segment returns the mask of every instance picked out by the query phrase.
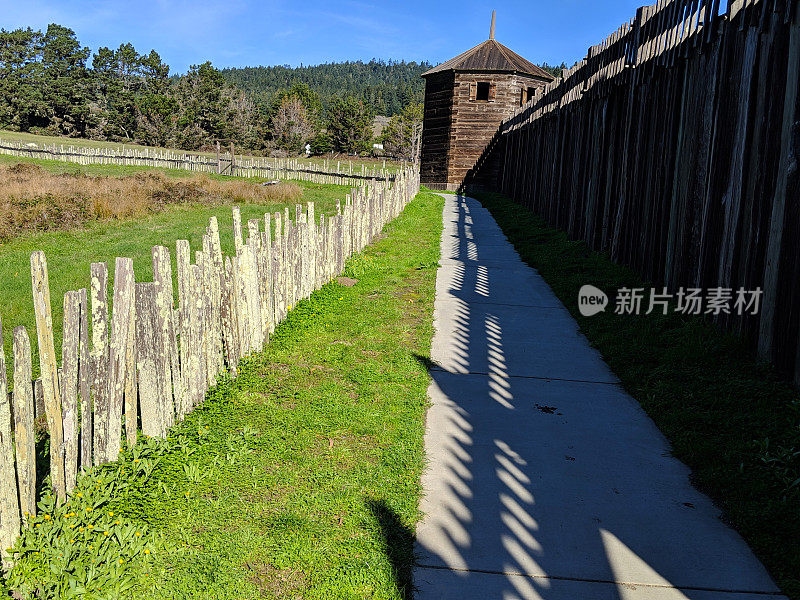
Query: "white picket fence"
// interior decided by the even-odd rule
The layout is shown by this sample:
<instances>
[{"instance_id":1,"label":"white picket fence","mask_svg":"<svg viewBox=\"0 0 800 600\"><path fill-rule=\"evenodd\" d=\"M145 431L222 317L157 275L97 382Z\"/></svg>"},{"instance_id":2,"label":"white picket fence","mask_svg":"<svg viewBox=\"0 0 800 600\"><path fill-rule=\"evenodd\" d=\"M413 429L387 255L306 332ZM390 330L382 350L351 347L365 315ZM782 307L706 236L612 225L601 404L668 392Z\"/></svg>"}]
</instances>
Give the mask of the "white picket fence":
<instances>
[{"instance_id":1,"label":"white picket fence","mask_svg":"<svg viewBox=\"0 0 800 600\"><path fill-rule=\"evenodd\" d=\"M258 177L270 179L297 180L315 183L355 186L366 180L393 181L395 173L386 169L384 160L381 167L368 168L363 162L354 166L352 161L337 161L325 160L321 165L292 158L243 157L226 152L218 157L144 147L132 147L118 149L67 145L24 143L20 141L5 140L0 138L0 154L13 156L54 160L85 165L124 165L180 169L194 172L215 173L241 177Z\"/></svg>"}]
</instances>

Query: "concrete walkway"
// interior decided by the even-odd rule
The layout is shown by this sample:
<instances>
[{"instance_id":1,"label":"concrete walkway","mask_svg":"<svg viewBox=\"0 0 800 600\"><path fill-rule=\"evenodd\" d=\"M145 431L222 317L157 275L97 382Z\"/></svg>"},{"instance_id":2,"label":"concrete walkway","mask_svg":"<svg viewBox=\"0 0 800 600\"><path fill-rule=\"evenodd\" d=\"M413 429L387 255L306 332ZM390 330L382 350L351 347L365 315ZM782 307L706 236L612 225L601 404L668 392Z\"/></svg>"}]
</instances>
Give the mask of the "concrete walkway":
<instances>
[{"instance_id":1,"label":"concrete walkway","mask_svg":"<svg viewBox=\"0 0 800 600\"><path fill-rule=\"evenodd\" d=\"M424 476L423 522L419 525L415 579L418 600L525 599L564 600L737 600L784 597L738 534L722 523L719 510L689 484L689 469L672 457L667 442L637 403L620 388L617 379L579 331L576 323L535 270L523 264L488 212L472 199L446 195L441 266L437 274L432 378L425 444L429 464Z\"/></svg>"}]
</instances>

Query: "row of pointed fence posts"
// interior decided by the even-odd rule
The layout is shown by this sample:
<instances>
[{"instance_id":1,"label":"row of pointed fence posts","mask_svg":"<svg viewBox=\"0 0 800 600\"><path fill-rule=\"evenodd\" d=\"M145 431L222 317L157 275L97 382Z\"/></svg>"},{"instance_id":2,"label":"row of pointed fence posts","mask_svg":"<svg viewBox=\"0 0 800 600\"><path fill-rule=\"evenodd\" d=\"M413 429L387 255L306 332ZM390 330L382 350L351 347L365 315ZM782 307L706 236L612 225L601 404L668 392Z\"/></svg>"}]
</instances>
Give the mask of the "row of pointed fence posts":
<instances>
[{"instance_id":1,"label":"row of pointed fence posts","mask_svg":"<svg viewBox=\"0 0 800 600\"><path fill-rule=\"evenodd\" d=\"M108 299L109 268L105 262L90 264L90 288L66 292L64 302L61 363L59 368L55 348L47 264L43 251L31 255L31 272L41 378L32 382L31 342L24 326L13 329L13 391L9 395L0 321L0 550L5 568L12 564L6 549L13 545L27 516L36 514L36 468L34 414L44 411L50 438L49 464L52 489L62 502L74 489L79 472L116 459L124 443L135 446L138 434L164 438L171 427L204 400L205 393L225 371L235 377L240 359L263 349L271 333L296 302L307 297L344 270L346 258L362 250L385 225L398 215L420 189L417 171L400 171L394 185L377 181L353 191L331 216L315 216L314 203L296 207L293 222L288 209L242 224L240 209L233 209L235 255L226 256L222 253L217 218L211 217L200 248L194 250L194 263L189 241L176 241L177 307L173 293L173 271L169 248L152 247L153 282L135 282L132 258L117 258L114 267L112 311Z\"/></svg>"}]
</instances>

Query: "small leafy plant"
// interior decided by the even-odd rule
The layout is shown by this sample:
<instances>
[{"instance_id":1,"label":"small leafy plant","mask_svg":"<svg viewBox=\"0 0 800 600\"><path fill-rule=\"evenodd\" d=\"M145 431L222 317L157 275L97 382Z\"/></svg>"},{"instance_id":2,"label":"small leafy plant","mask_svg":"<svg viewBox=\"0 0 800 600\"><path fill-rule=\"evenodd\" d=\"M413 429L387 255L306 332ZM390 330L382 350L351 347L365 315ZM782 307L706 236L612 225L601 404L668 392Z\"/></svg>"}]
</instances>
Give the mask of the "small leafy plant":
<instances>
[{"instance_id":1,"label":"small leafy plant","mask_svg":"<svg viewBox=\"0 0 800 600\"><path fill-rule=\"evenodd\" d=\"M21 598L69 599L78 597L95 600L118 598L134 584L130 569L134 564L146 559L154 550L150 535L142 525L131 522L109 507L110 501L124 482L112 468L94 470L80 477L74 491L66 502L59 504L52 493L46 493L39 503L37 516L25 514L25 526L12 551L16 563L8 578L8 585ZM136 472L129 470L130 476L137 477Z\"/></svg>"}]
</instances>

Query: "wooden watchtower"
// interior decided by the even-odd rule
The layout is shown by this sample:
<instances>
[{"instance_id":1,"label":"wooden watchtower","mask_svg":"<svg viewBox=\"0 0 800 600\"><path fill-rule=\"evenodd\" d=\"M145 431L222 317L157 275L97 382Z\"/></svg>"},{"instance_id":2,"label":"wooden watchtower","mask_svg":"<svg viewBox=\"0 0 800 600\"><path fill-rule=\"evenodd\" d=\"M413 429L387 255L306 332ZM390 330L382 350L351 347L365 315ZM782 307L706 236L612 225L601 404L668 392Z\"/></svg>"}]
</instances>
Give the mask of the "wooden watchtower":
<instances>
[{"instance_id":1,"label":"wooden watchtower","mask_svg":"<svg viewBox=\"0 0 800 600\"><path fill-rule=\"evenodd\" d=\"M426 81L421 158L421 183L431 189L456 190L462 182L469 169L472 168L503 119L532 97L536 88L544 86L555 78L551 75L517 54L494 39L495 15L493 11L489 39L467 51L422 74Z\"/></svg>"}]
</instances>

